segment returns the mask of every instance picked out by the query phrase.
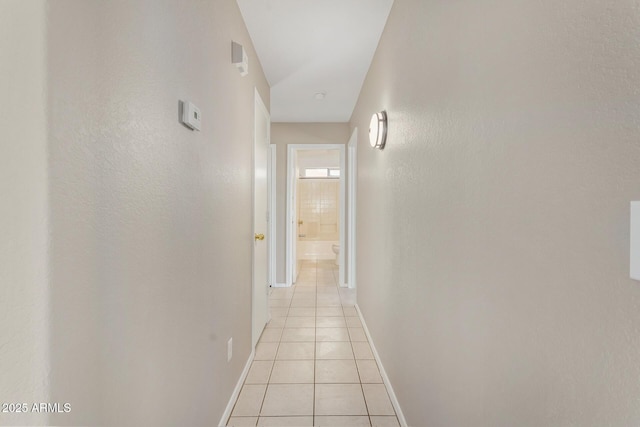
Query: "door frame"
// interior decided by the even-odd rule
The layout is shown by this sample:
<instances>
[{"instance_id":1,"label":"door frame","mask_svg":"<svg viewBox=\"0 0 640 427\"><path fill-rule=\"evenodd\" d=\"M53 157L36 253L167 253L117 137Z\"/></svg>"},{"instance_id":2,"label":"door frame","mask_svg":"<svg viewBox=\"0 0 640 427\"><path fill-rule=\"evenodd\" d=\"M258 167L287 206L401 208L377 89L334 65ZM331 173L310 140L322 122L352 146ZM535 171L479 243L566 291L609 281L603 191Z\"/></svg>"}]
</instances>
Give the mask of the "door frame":
<instances>
[{"instance_id":1,"label":"door frame","mask_svg":"<svg viewBox=\"0 0 640 427\"><path fill-rule=\"evenodd\" d=\"M276 287L276 268L277 263L276 250L276 231L277 213L276 209L277 201L276 197L277 169L276 158L277 160L277 146L274 144L269 144L268 172L268 234L268 274L270 287Z\"/></svg>"},{"instance_id":2,"label":"door frame","mask_svg":"<svg viewBox=\"0 0 640 427\"><path fill-rule=\"evenodd\" d=\"M339 239L340 251L338 256L339 262L339 271L338 284L342 287L346 287L345 272L351 267L344 264L348 261L345 256L346 230L346 155L345 144L287 144L287 181L286 204L286 282L287 286L292 286L297 272L295 253L296 239L296 229L292 224L296 219L296 193L295 189L296 169L296 153L300 150L339 150L340 154L340 199L339 220L340 234Z\"/></svg>"},{"instance_id":3,"label":"door frame","mask_svg":"<svg viewBox=\"0 0 640 427\"><path fill-rule=\"evenodd\" d=\"M269 194L267 197L267 228L266 232L267 258L266 263L267 273L264 291L256 285L255 268L255 247L254 234L258 232L255 228L256 210L255 196L256 192L255 184L256 174L256 147L258 135L258 128L257 126L258 114L264 114L267 122L267 190L269 189L271 148L270 147L270 114L263 101L257 89L258 88L254 88L254 120L253 155L252 192L253 197L252 202L252 228L253 232L251 236L252 246L252 275L251 310L252 318L251 322L252 338L252 349L256 346L264 327L260 328L256 324L261 316L258 315L260 309L257 302L261 299L258 292L264 292L265 307L261 307L266 311L265 326L270 319L270 312L268 302L269 283L268 282L271 276L270 267L271 260L270 247L270 242L274 238L268 234L270 227L270 220L272 216L269 211L270 205Z\"/></svg>"},{"instance_id":4,"label":"door frame","mask_svg":"<svg viewBox=\"0 0 640 427\"><path fill-rule=\"evenodd\" d=\"M348 287L352 289L356 288L356 237L357 185L357 152L358 128L356 127L353 131L347 146L348 150L348 165L347 170L348 198L347 202L348 206L347 217L348 228L347 251L347 255L348 259L347 263L348 269L347 274L347 278Z\"/></svg>"}]
</instances>

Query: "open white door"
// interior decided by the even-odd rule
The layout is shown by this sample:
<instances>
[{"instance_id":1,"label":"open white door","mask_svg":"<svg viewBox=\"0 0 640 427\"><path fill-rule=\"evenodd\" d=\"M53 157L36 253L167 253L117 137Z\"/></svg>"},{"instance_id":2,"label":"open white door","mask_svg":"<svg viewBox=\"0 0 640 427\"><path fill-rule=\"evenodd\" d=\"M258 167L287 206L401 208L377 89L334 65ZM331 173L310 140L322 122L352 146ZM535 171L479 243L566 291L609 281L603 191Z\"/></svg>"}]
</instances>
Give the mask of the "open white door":
<instances>
[{"instance_id":1,"label":"open white door","mask_svg":"<svg viewBox=\"0 0 640 427\"><path fill-rule=\"evenodd\" d=\"M254 224L253 269L252 312L252 344L254 348L268 320L268 246L269 242L272 237L268 235L268 221L269 217L268 208L268 166L270 134L270 116L256 89L255 94L254 152L254 184L253 188L254 202Z\"/></svg>"}]
</instances>

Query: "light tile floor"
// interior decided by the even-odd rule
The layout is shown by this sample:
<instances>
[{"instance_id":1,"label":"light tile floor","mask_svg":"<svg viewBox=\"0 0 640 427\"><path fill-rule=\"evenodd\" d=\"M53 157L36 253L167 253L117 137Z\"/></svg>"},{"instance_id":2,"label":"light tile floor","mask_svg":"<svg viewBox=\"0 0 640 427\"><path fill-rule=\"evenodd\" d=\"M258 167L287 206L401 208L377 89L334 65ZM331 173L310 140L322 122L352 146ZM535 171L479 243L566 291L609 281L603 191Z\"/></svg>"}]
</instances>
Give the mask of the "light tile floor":
<instances>
[{"instance_id":1,"label":"light tile floor","mask_svg":"<svg viewBox=\"0 0 640 427\"><path fill-rule=\"evenodd\" d=\"M303 263L297 283L293 287L272 289L269 300L272 319L265 329L257 346L255 357L227 425L232 426L327 426L400 426L355 308L355 291L337 287L337 269L332 261L308 261Z\"/></svg>"}]
</instances>

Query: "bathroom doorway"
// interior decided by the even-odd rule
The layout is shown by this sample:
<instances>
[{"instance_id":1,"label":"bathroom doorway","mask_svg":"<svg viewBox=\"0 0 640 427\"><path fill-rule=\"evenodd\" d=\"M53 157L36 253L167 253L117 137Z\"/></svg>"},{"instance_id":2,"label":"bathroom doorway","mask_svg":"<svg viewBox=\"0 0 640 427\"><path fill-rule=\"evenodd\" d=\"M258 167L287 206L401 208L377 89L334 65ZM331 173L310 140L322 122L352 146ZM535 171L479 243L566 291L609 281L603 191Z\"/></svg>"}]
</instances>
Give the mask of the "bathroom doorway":
<instances>
[{"instance_id":1,"label":"bathroom doorway","mask_svg":"<svg viewBox=\"0 0 640 427\"><path fill-rule=\"evenodd\" d=\"M345 275L345 209L346 178L345 171L345 146L340 144L328 145L288 145L287 228L287 284L290 286L296 282L303 263L314 263L321 262L332 267L337 284L342 287L346 286Z\"/></svg>"}]
</instances>

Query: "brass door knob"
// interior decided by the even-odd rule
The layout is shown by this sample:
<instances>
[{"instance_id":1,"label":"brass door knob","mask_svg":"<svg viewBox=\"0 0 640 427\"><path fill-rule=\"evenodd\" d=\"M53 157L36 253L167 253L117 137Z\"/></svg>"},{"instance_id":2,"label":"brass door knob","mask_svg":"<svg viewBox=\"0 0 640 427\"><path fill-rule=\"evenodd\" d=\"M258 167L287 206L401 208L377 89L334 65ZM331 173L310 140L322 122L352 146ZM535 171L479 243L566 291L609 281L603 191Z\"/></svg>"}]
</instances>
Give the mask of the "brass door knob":
<instances>
[{"instance_id":1,"label":"brass door knob","mask_svg":"<svg viewBox=\"0 0 640 427\"><path fill-rule=\"evenodd\" d=\"M302 225L303 224L303 220L299 220L298 223L298 225Z\"/></svg>"},{"instance_id":2,"label":"brass door knob","mask_svg":"<svg viewBox=\"0 0 640 427\"><path fill-rule=\"evenodd\" d=\"M255 234L254 239L257 240L261 240L261 241L265 239L265 238L264 234Z\"/></svg>"}]
</instances>

